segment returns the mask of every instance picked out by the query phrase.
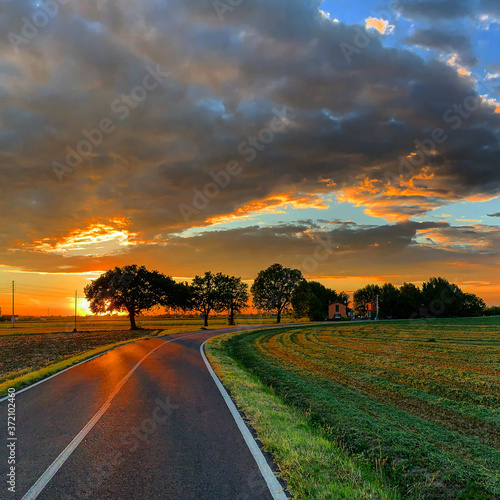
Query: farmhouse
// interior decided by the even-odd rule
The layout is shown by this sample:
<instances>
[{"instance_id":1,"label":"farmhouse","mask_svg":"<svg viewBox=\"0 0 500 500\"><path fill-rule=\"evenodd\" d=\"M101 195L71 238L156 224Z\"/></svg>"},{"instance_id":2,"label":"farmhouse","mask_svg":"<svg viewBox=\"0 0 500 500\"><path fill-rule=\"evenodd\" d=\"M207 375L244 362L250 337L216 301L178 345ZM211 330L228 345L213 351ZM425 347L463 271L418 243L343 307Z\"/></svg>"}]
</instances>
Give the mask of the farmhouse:
<instances>
[{"instance_id":1,"label":"farmhouse","mask_svg":"<svg viewBox=\"0 0 500 500\"><path fill-rule=\"evenodd\" d=\"M377 310L377 303L375 302L370 302L365 305L365 317L366 319L370 319L375 318Z\"/></svg>"},{"instance_id":2,"label":"farmhouse","mask_svg":"<svg viewBox=\"0 0 500 500\"><path fill-rule=\"evenodd\" d=\"M335 302L330 304L329 303L328 314L328 320L339 319L343 317L347 316L347 305L341 302Z\"/></svg>"}]
</instances>

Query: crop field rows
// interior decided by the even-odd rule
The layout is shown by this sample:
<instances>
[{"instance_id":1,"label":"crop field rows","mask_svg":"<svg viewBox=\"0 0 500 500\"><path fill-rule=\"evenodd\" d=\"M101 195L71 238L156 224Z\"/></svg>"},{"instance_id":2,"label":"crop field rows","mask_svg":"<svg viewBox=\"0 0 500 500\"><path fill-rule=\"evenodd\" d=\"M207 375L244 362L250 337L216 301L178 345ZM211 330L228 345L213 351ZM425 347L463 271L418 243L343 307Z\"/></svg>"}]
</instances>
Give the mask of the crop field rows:
<instances>
[{"instance_id":1,"label":"crop field rows","mask_svg":"<svg viewBox=\"0 0 500 500\"><path fill-rule=\"evenodd\" d=\"M257 334L246 333L232 338L227 342L227 352L268 385L286 402L306 412L313 424L318 425L329 437L348 449L351 454L363 460L382 473L389 485L396 487L402 497L434 499L443 498L500 498L500 322L495 318L475 320L452 320L432 323L396 322L334 325L267 331Z\"/></svg>"}]
</instances>

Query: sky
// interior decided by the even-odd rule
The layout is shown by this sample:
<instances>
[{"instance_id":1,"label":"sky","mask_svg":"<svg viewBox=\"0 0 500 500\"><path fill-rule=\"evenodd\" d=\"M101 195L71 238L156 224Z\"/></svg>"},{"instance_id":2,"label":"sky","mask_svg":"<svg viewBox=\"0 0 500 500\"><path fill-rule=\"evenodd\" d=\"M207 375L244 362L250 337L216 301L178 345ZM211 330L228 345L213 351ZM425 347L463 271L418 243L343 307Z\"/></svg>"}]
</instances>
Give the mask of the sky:
<instances>
[{"instance_id":1,"label":"sky","mask_svg":"<svg viewBox=\"0 0 500 500\"><path fill-rule=\"evenodd\" d=\"M209 270L237 275L250 283L259 271L275 262L301 269L306 277L350 293L367 283L421 283L432 276L443 276L494 305L500 305L500 144L500 3L496 0L313 1L309 0L83 0L0 0L0 308L9 315L11 282L16 284L17 314L67 314L73 310L75 289L81 298L84 285L109 268L136 262L182 280ZM88 311L85 300L78 301L79 313Z\"/></svg>"}]
</instances>

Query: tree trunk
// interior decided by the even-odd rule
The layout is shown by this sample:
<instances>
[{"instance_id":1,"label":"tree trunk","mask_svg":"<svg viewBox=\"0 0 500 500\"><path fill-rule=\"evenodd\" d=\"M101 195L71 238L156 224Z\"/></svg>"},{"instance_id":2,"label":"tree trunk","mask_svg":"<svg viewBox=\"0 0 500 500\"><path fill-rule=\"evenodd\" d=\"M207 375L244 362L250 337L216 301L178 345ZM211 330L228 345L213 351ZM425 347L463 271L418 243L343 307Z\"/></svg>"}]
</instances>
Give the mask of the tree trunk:
<instances>
[{"instance_id":1,"label":"tree trunk","mask_svg":"<svg viewBox=\"0 0 500 500\"><path fill-rule=\"evenodd\" d=\"M229 319L229 325L233 325L235 324L234 319L234 310L232 306L231 306L230 310Z\"/></svg>"},{"instance_id":2,"label":"tree trunk","mask_svg":"<svg viewBox=\"0 0 500 500\"><path fill-rule=\"evenodd\" d=\"M135 320L135 312L133 311L129 311L129 318L131 327L130 330L136 330L137 328Z\"/></svg>"},{"instance_id":3,"label":"tree trunk","mask_svg":"<svg viewBox=\"0 0 500 500\"><path fill-rule=\"evenodd\" d=\"M204 326L207 327L208 325L208 312L204 314Z\"/></svg>"},{"instance_id":4,"label":"tree trunk","mask_svg":"<svg viewBox=\"0 0 500 500\"><path fill-rule=\"evenodd\" d=\"M278 310L277 315L277 322L275 323L281 323L281 310Z\"/></svg>"}]
</instances>

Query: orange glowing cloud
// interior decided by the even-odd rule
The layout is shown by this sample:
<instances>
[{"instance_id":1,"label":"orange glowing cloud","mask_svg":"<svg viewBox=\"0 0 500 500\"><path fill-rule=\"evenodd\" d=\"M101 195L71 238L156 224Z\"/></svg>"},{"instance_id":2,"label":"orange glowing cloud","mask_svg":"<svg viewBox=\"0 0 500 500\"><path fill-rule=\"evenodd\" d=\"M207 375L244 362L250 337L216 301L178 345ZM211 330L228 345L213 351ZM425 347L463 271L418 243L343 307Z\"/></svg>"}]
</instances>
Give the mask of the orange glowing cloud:
<instances>
[{"instance_id":1,"label":"orange glowing cloud","mask_svg":"<svg viewBox=\"0 0 500 500\"><path fill-rule=\"evenodd\" d=\"M250 203L239 208L232 214L209 218L204 222L208 225L213 225L218 224L251 218L260 214L283 213L285 208L300 209L312 208L325 210L329 207L321 198L315 195L303 194L297 195L284 193L261 200Z\"/></svg>"},{"instance_id":2,"label":"orange glowing cloud","mask_svg":"<svg viewBox=\"0 0 500 500\"><path fill-rule=\"evenodd\" d=\"M390 222L404 222L416 216L424 216L429 212L442 206L458 200L472 202L485 202L496 198L497 194L477 194L464 197L458 194L453 189L443 188L443 178L436 175L429 166L422 166L417 174L409 178L394 176L389 183L379 179L359 178L357 185L343 188L337 195L338 201L350 203L357 207L364 207L365 214L375 217L385 219ZM462 222L480 222L470 219L463 219ZM450 217L448 214L442 217ZM411 158L412 154L407 157Z\"/></svg>"},{"instance_id":3,"label":"orange glowing cloud","mask_svg":"<svg viewBox=\"0 0 500 500\"><path fill-rule=\"evenodd\" d=\"M390 222L406 221L414 216L421 215L441 205L433 199L429 190L423 191L416 186L415 182L422 178L431 179L432 175L423 172L406 182L401 180L399 185L386 185L381 181L377 180L363 179L358 186L344 188L338 196L339 201L351 203L357 207L365 207L364 213L371 216L386 219Z\"/></svg>"},{"instance_id":4,"label":"orange glowing cloud","mask_svg":"<svg viewBox=\"0 0 500 500\"><path fill-rule=\"evenodd\" d=\"M476 232L476 236L472 239L467 232L452 231L451 233L447 228L441 229L428 229L418 230L416 240L421 246L429 246L453 252L474 251L485 251L493 248L493 242L487 238L491 231L487 226L475 225L466 227Z\"/></svg>"},{"instance_id":5,"label":"orange glowing cloud","mask_svg":"<svg viewBox=\"0 0 500 500\"><path fill-rule=\"evenodd\" d=\"M45 253L54 253L69 256L78 256L105 255L119 251L126 247L138 244L137 233L131 232L126 228L131 225L129 220L118 215L117 217L105 220L99 219L94 219L88 222L88 226L82 229L76 229L61 237L57 238L45 238L33 242L29 247L35 251Z\"/></svg>"},{"instance_id":6,"label":"orange glowing cloud","mask_svg":"<svg viewBox=\"0 0 500 500\"><path fill-rule=\"evenodd\" d=\"M378 31L382 35L386 34L390 34L394 31L395 25L390 25L388 21L382 19L374 18L367 18L365 21L365 25L366 29L374 29Z\"/></svg>"}]
</instances>

